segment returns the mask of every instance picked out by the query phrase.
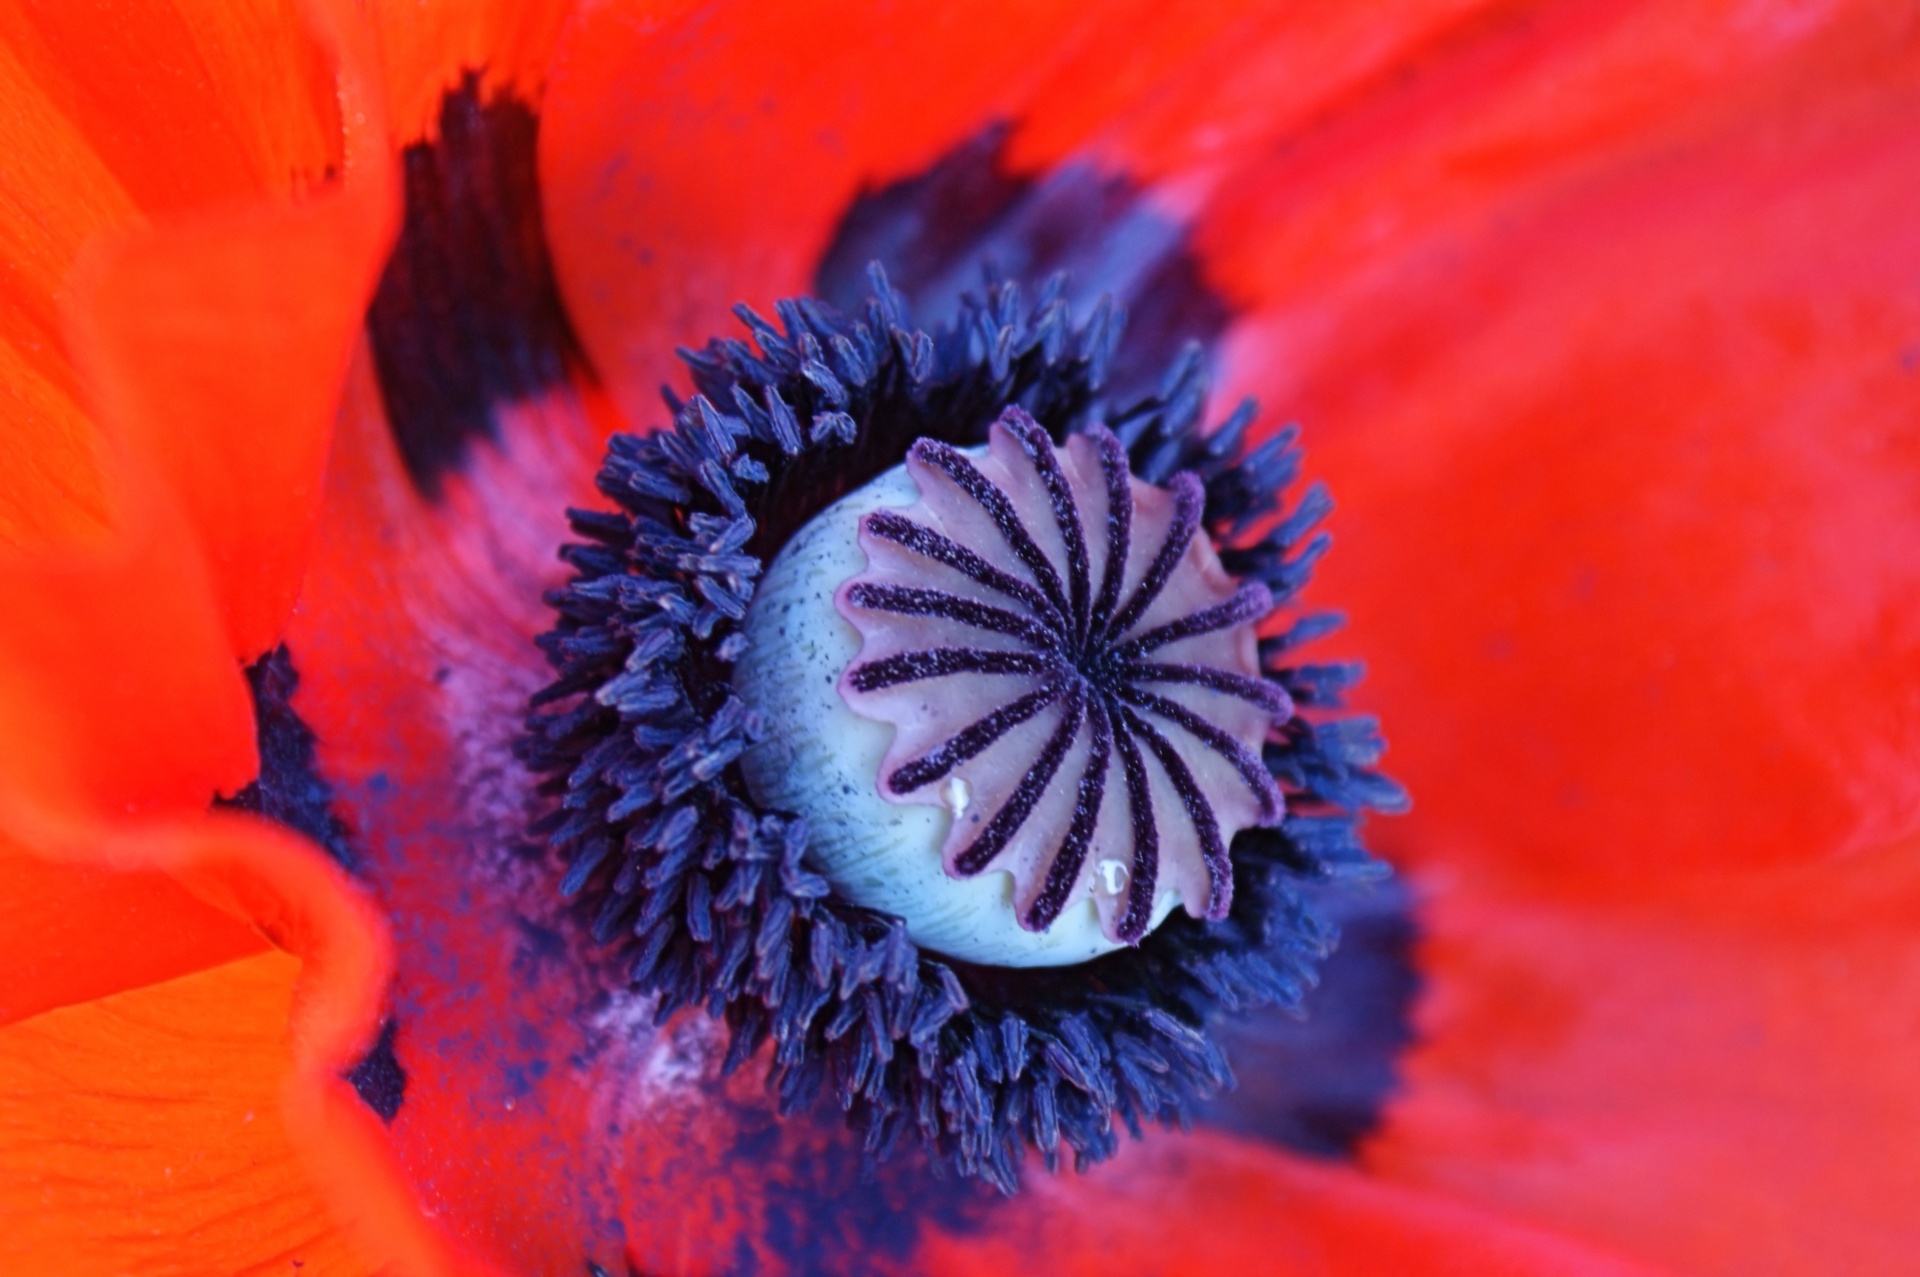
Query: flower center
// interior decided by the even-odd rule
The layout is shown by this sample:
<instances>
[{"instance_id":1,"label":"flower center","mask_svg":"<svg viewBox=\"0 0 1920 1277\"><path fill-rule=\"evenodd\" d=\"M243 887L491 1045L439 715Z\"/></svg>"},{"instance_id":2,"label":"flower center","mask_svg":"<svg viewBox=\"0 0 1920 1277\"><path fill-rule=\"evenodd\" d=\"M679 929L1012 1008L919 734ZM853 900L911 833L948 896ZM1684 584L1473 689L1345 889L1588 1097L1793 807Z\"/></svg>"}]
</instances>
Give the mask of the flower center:
<instances>
[{"instance_id":1,"label":"flower center","mask_svg":"<svg viewBox=\"0 0 1920 1277\"><path fill-rule=\"evenodd\" d=\"M1024 410L1009 408L976 450L922 438L908 449L905 465L822 514L771 567L748 614L736 686L771 719L766 741L742 759L756 794L806 815L823 873L849 899L902 916L917 943L972 961L1000 965L1060 965L1138 942L1179 902L1195 917L1224 918L1233 895L1228 846L1240 828L1278 823L1286 804L1259 752L1274 722L1291 714L1286 691L1261 676L1253 624L1273 606L1267 587L1230 578L1200 526L1205 493L1193 474L1179 474L1164 488L1134 479L1120 441L1097 425L1058 447ZM828 681L853 715L891 728L889 739L830 703ZM893 803L921 807L921 819L902 819ZM984 875L1011 881L977 886L955 882Z\"/></svg>"},{"instance_id":2,"label":"flower center","mask_svg":"<svg viewBox=\"0 0 1920 1277\"><path fill-rule=\"evenodd\" d=\"M1026 1146L1052 1165L1063 1146L1084 1164L1113 1154L1121 1126L1184 1122L1230 1078L1213 1017L1301 999L1334 938L1299 893L1303 881L1377 872L1358 837L1360 811L1403 804L1399 789L1372 769L1381 745L1369 721L1325 718L1355 668L1298 664L1295 646L1329 629L1323 617L1256 639L1253 624L1298 593L1323 547L1324 493L1284 503L1299 460L1290 430L1250 445L1250 406L1204 431L1205 357L1190 346L1150 393L1113 402L1107 379L1124 317L1108 302L1076 311L1056 277L1029 302L1009 283L964 296L947 322L924 331L879 271L864 310L851 316L809 300L780 303L779 327L742 308L753 342L717 340L687 357L695 392L656 434L612 437L597 484L614 509L571 512L573 580L550 595L559 619L541 640L556 676L535 698L521 752L551 805L535 827L566 863L558 889L585 902L595 935L619 948L662 1016L696 1005L726 1019L734 1068L771 1043L769 1081L784 1112L829 1091L876 1151L911 1138L948 1166L1013 1190Z\"/></svg>"}]
</instances>

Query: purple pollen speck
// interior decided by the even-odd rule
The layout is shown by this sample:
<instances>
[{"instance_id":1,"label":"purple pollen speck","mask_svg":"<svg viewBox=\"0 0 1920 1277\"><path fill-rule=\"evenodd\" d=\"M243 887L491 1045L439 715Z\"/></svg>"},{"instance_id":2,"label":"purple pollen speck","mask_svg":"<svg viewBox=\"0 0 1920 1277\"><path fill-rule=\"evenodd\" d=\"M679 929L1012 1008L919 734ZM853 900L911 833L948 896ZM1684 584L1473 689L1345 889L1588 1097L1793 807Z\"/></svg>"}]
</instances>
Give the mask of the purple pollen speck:
<instances>
[{"instance_id":1,"label":"purple pollen speck","mask_svg":"<svg viewBox=\"0 0 1920 1277\"><path fill-rule=\"evenodd\" d=\"M876 783L894 801L947 806L949 786L970 795L969 820L954 820L942 852L947 871L962 878L1001 868L1013 873L1019 922L1030 931L1045 931L1076 896L1093 896L1107 938L1137 945L1152 927L1158 896L1176 891L1194 917L1224 918L1232 905L1232 874L1225 846L1241 828L1279 824L1287 804L1260 752L1274 728L1292 715L1291 697L1261 672L1255 626L1274 606L1267 587L1230 578L1200 526L1203 487L1187 472L1158 487L1134 479L1120 440L1096 424L1060 446L1016 405L1001 413L978 456L928 438L910 446L906 464L922 498L916 506L878 510L862 518L860 538L869 566L841 587L835 603L862 636L861 654L841 678L841 693L855 713L893 725L895 736ZM928 696L938 697L943 713L927 713Z\"/></svg>"}]
</instances>

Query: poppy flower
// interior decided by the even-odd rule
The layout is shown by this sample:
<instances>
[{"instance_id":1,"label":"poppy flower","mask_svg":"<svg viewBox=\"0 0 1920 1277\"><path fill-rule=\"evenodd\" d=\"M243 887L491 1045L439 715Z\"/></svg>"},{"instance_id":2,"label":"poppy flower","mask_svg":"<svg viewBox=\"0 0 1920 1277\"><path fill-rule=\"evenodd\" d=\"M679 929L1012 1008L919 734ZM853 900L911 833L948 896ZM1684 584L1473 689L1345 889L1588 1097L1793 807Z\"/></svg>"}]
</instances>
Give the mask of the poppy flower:
<instances>
[{"instance_id":1,"label":"poppy flower","mask_svg":"<svg viewBox=\"0 0 1920 1277\"><path fill-rule=\"evenodd\" d=\"M1916 920L1914 368L1920 353L1920 232L1912 224L1920 30L1886 5L1536 4L1390 6L919 6L899 12L601 3L580 6L25 8L5 18L8 431L0 497L0 822L6 1027L0 1027L0 1252L24 1271L984 1271L1016 1265L1060 1271L1894 1272L1914 1254ZM729 308L818 293L851 314L870 258L922 308L972 287L985 256L1029 278L1056 266L1135 303L1117 378L1145 394L1182 337L1199 337L1218 404L1249 394L1302 426L1307 472L1338 496L1337 544L1304 597L1350 621L1311 650L1366 656L1357 703L1387 719L1412 812L1367 828L1401 885L1327 899L1349 924L1302 1029L1255 1017L1227 1043L1242 1090L1082 1173L1028 1167L1008 1199L906 1147L873 1172L831 1103L775 1112L765 1051L726 1075L727 1031L693 1008L655 1026L660 983L629 989L632 950L594 943L591 914L566 903L525 754L527 704L554 677L534 640L554 630L569 506L591 506L610 437L660 426L659 384L691 393L672 352L737 334Z\"/></svg>"}]
</instances>

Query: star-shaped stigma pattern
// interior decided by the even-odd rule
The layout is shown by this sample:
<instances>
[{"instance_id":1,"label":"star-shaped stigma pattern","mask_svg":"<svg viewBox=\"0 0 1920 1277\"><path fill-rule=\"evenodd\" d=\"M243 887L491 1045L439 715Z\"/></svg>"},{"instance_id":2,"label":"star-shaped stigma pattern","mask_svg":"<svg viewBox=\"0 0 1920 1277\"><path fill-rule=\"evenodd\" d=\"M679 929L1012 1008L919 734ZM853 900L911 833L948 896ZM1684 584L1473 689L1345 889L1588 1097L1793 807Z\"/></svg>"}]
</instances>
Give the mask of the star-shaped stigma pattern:
<instances>
[{"instance_id":1,"label":"star-shaped stigma pattern","mask_svg":"<svg viewBox=\"0 0 1920 1277\"><path fill-rule=\"evenodd\" d=\"M927 438L910 447L906 464L920 497L914 505L870 511L859 526L868 566L841 586L834 602L860 633L862 650L841 678L841 693L856 712L896 728L877 781L891 801L944 805L954 816L941 853L950 875L1011 872L1018 920L1027 930L1045 930L1075 901L1091 897L1108 938L1136 945L1176 896L1194 917L1225 918L1231 903L1230 843L1241 828L1280 822L1285 801L1261 754L1271 728L1293 712L1287 692L1261 675L1255 627L1274 605L1266 585L1231 578L1202 528L1204 489L1192 474L1177 474L1162 488L1132 476L1123 445L1102 427L1075 434L1061 448L1017 406L992 425L986 449L967 451Z\"/></svg>"}]
</instances>

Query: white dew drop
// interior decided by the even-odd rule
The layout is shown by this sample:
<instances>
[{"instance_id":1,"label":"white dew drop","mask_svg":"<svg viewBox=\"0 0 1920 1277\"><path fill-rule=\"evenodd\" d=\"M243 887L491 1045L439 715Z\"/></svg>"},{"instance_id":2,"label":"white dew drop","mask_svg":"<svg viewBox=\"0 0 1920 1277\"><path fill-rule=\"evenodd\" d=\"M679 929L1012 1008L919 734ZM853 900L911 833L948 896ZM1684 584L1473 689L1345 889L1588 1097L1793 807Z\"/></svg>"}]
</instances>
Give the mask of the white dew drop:
<instances>
[{"instance_id":1,"label":"white dew drop","mask_svg":"<svg viewBox=\"0 0 1920 1277\"><path fill-rule=\"evenodd\" d=\"M1101 859L1095 866L1095 873L1100 887L1107 895L1118 896L1124 891L1130 874L1129 867L1123 862L1117 859Z\"/></svg>"}]
</instances>

